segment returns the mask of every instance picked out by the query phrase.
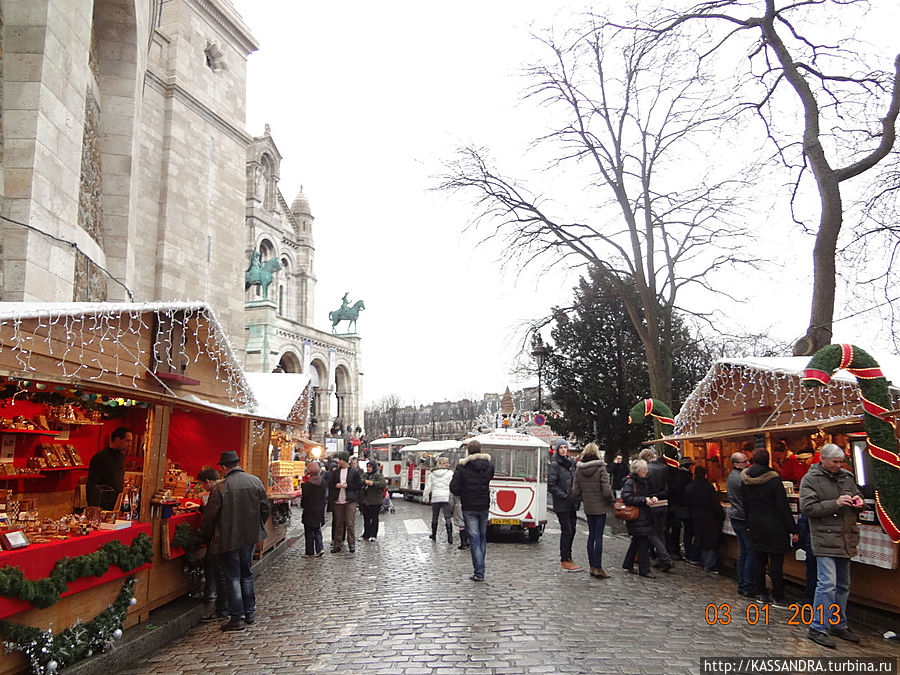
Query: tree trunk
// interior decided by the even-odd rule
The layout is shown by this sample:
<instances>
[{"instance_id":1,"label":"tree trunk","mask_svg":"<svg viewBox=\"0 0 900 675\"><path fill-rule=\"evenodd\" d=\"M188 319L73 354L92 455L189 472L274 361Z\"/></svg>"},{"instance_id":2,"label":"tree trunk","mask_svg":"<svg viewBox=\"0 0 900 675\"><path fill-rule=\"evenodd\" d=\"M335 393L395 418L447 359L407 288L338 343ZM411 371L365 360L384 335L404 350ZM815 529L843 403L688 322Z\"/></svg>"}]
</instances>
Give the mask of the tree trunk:
<instances>
[{"instance_id":1,"label":"tree trunk","mask_svg":"<svg viewBox=\"0 0 900 675\"><path fill-rule=\"evenodd\" d=\"M839 184L835 181L829 185L820 185L822 197L822 213L813 253L814 271L814 281L811 308L810 323L806 336L806 352L802 355L811 355L823 347L831 343L836 284L836 265L835 260L838 237L842 226L842 205Z\"/></svg>"}]
</instances>

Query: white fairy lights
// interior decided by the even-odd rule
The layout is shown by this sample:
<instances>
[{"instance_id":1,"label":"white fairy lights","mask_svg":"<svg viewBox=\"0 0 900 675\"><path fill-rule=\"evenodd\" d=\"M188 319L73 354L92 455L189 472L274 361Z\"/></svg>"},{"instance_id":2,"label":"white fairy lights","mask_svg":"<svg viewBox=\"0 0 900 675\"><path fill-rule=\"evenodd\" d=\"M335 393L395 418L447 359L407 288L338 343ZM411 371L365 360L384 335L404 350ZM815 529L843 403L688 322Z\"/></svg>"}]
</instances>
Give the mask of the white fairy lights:
<instances>
[{"instance_id":1,"label":"white fairy lights","mask_svg":"<svg viewBox=\"0 0 900 675\"><path fill-rule=\"evenodd\" d=\"M855 379L833 378L828 385L814 388L804 387L801 382L802 372L808 362L807 358L758 359L759 362L719 360L689 395L675 419L675 435L696 434L704 419L718 414L722 405L727 405L729 413L757 409L766 414L766 408L771 407L767 426L796 423L824 422L863 414L862 406ZM900 392L892 386L891 394L896 406Z\"/></svg>"},{"instance_id":2,"label":"white fairy lights","mask_svg":"<svg viewBox=\"0 0 900 675\"><path fill-rule=\"evenodd\" d=\"M58 359L59 373L48 373L74 379L82 370L94 371L90 381L112 376L117 384L138 388L138 379L146 373L151 378L155 377L149 356L155 357L156 371L183 374L188 365L204 357L214 365L216 381L225 384L228 398L238 407L249 408L256 404L234 349L208 305L188 302L162 303L0 303L0 332L4 336L0 349L11 349L22 373L33 373L32 357L36 343L46 345L43 351ZM147 331L153 326L143 318L152 315L158 331Z\"/></svg>"}]
</instances>

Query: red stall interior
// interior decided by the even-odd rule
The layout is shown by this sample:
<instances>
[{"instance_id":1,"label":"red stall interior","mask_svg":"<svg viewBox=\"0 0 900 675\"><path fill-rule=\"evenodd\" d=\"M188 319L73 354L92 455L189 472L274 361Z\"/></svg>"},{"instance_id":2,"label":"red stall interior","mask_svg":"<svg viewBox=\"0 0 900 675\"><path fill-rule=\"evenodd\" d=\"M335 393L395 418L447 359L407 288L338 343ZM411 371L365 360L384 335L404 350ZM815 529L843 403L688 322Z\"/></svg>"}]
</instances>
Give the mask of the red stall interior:
<instances>
[{"instance_id":1,"label":"red stall interior","mask_svg":"<svg viewBox=\"0 0 900 675\"><path fill-rule=\"evenodd\" d=\"M195 481L197 474L204 465L212 466L221 472L218 464L221 452L231 449L241 455L244 420L237 417L226 417L222 415L179 408L173 410L169 424L168 443L166 453L168 470L181 470L189 482Z\"/></svg>"}]
</instances>

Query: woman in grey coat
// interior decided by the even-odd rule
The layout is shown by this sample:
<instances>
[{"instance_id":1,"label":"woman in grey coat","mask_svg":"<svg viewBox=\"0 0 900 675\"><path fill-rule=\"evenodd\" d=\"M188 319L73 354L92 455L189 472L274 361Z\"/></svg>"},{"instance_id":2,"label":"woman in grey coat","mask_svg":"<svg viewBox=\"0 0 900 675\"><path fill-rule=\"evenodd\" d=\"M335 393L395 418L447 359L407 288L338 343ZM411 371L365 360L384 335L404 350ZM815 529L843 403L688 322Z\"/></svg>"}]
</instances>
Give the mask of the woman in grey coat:
<instances>
[{"instance_id":1,"label":"woman in grey coat","mask_svg":"<svg viewBox=\"0 0 900 675\"><path fill-rule=\"evenodd\" d=\"M592 442L585 446L580 463L576 466L572 494L581 500L589 528L587 544L587 550L591 576L603 579L611 577L602 567L603 535L607 514L611 512L615 500L605 463L600 457L598 446Z\"/></svg>"}]
</instances>

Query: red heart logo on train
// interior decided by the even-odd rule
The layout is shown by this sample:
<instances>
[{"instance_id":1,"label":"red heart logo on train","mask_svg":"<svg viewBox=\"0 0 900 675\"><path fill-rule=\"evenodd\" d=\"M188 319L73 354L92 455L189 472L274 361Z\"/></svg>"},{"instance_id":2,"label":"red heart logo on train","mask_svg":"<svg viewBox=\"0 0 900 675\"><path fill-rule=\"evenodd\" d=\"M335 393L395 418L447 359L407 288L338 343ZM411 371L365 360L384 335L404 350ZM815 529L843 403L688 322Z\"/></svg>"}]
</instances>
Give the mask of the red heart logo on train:
<instances>
[{"instance_id":1,"label":"red heart logo on train","mask_svg":"<svg viewBox=\"0 0 900 675\"><path fill-rule=\"evenodd\" d=\"M496 501L499 509L504 512L510 512L514 507L517 500L515 491L509 490L499 490L496 494Z\"/></svg>"}]
</instances>

